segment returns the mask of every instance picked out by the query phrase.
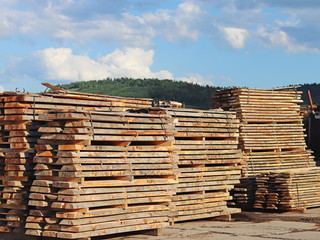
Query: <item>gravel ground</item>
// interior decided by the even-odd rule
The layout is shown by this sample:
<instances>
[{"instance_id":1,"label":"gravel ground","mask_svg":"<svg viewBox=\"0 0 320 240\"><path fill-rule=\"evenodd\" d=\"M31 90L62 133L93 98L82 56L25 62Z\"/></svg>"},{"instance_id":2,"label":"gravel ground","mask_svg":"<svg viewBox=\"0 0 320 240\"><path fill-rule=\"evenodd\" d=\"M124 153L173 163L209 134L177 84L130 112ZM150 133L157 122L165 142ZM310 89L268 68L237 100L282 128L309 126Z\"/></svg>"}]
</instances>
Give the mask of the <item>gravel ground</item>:
<instances>
[{"instance_id":1,"label":"gravel ground","mask_svg":"<svg viewBox=\"0 0 320 240\"><path fill-rule=\"evenodd\" d=\"M285 213L273 213L251 212L243 212L234 216L233 215L234 221L228 222L209 220L203 220L178 223L172 226L162 230L161 235L157 236L152 236L140 233L133 235L114 236L112 240L182 240L191 240L195 239L206 240L212 239L219 240L268 240L273 239L290 240L320 240L320 208L308 210L306 213L293 212ZM34 239L29 237L25 238L19 235L1 233L0 236L0 240L11 240ZM111 238L103 238L107 239Z\"/></svg>"}]
</instances>

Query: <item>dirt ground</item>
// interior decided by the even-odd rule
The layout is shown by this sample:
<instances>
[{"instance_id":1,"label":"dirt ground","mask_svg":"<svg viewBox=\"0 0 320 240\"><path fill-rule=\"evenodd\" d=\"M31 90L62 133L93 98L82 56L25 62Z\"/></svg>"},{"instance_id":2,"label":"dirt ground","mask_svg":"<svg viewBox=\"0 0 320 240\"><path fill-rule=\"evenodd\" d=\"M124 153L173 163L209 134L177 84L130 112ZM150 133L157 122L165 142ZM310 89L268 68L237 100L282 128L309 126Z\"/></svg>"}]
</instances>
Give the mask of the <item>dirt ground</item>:
<instances>
[{"instance_id":1,"label":"dirt ground","mask_svg":"<svg viewBox=\"0 0 320 240\"><path fill-rule=\"evenodd\" d=\"M233 221L229 222L210 220L203 220L178 223L162 230L161 236L152 236L140 233L121 236L114 236L112 240L182 240L191 240L195 239L206 240L261 240L279 239L284 240L320 240L320 208L315 209L310 209L305 213L294 212L282 213L243 212L233 216ZM0 238L2 240L11 240L34 239L11 234L7 234L1 233Z\"/></svg>"},{"instance_id":2,"label":"dirt ground","mask_svg":"<svg viewBox=\"0 0 320 240\"><path fill-rule=\"evenodd\" d=\"M196 239L205 240L266 240L274 239L289 240L320 240L320 208L315 209L310 209L305 213L296 212L278 213L244 212L233 216L234 221L230 222L226 222L207 220L203 220L188 222L178 223L170 227L163 230L161 236L151 236L139 234L138 235L118 237L113 240L136 240L140 239L145 240L192 240Z\"/></svg>"}]
</instances>

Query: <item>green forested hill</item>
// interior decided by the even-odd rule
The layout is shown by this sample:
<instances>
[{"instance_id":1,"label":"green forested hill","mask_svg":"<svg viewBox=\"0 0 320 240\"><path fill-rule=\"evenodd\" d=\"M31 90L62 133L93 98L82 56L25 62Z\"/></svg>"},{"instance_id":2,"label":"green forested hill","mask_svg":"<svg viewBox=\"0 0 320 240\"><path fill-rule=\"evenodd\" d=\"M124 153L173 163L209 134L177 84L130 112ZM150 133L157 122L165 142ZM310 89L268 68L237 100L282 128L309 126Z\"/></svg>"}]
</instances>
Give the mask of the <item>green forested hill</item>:
<instances>
[{"instance_id":1,"label":"green forested hill","mask_svg":"<svg viewBox=\"0 0 320 240\"><path fill-rule=\"evenodd\" d=\"M220 88L209 86L202 86L195 84L179 81L151 79L141 79L119 78L117 79L95 80L89 81L75 82L68 84L58 86L71 91L105 94L106 95L129 97L138 97L151 98L155 100L173 100L185 103L186 107L203 109L207 109L211 108L211 100L210 98L215 91ZM307 93L309 89L312 95L313 103L320 106L320 84L315 83L313 84L303 84L299 90L303 91L302 99L304 100L304 104L309 104Z\"/></svg>"},{"instance_id":2,"label":"green forested hill","mask_svg":"<svg viewBox=\"0 0 320 240\"><path fill-rule=\"evenodd\" d=\"M120 78L118 79L95 80L83 82L75 82L68 84L58 86L71 91L105 94L106 95L129 97L138 97L151 98L155 100L172 100L181 102L186 104L186 107L204 109L211 109L211 100L210 98L217 88L209 86L202 86L195 84L180 81L149 79L142 79Z\"/></svg>"}]
</instances>

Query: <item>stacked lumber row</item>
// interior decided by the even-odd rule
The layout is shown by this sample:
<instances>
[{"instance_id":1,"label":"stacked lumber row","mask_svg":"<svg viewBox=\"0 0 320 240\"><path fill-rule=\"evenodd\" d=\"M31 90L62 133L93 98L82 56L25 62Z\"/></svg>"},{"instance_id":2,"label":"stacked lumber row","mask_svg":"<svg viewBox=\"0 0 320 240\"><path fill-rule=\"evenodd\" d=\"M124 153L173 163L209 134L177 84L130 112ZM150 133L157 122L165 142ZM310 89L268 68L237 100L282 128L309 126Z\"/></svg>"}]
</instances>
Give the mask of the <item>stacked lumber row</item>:
<instances>
[{"instance_id":1,"label":"stacked lumber row","mask_svg":"<svg viewBox=\"0 0 320 240\"><path fill-rule=\"evenodd\" d=\"M237 204L243 208L253 206L255 189L254 186L254 178L262 172L279 169L288 169L306 167L314 167L315 163L310 151L306 149L305 139L302 118L299 114L300 108L298 103L302 102L300 94L295 88L287 89L273 89L269 90L238 88L230 88L226 89L218 90L213 98L213 106L228 110L236 111L237 115L240 120L240 138L239 142L243 152L243 163L241 184L234 189L234 197Z\"/></svg>"},{"instance_id":2,"label":"stacked lumber row","mask_svg":"<svg viewBox=\"0 0 320 240\"><path fill-rule=\"evenodd\" d=\"M120 100L116 97L109 97L90 94L88 95L64 92L51 92L40 94L23 94L15 92L5 92L1 97L1 114L0 125L1 129L0 134L1 139L0 146L1 151L0 156L1 165L0 168L1 173L0 180L0 194L1 198L0 207L0 232L24 232L25 219L27 215L27 199L29 192L29 188L34 178L33 167L34 147L40 135L38 128L44 123L37 118L41 112L53 109L63 109L74 108L88 110L111 111L122 111L129 107L138 107L151 105L150 100L136 99Z\"/></svg>"},{"instance_id":3,"label":"stacked lumber row","mask_svg":"<svg viewBox=\"0 0 320 240\"><path fill-rule=\"evenodd\" d=\"M3 131L4 126L2 124L0 127L1 131L0 132L0 206L1 204L0 213L0 231L6 231L8 230L7 226L5 229L1 226L6 226L8 221L6 216L8 211L8 209L3 208L3 204L4 202L5 204L6 200L5 198L7 194L4 190L5 189L7 190L6 185L5 187L6 181L6 180L4 176L5 170L5 150L9 148L9 144L7 140L9 134ZM4 107L3 109L4 104L3 101L4 99L2 94L0 97L1 101L0 102L0 121L3 122L4 116Z\"/></svg>"},{"instance_id":4,"label":"stacked lumber row","mask_svg":"<svg viewBox=\"0 0 320 240\"><path fill-rule=\"evenodd\" d=\"M241 151L238 147L239 127L239 121L236 117L235 113L220 110L206 111L187 109L171 109L166 111L174 118L174 123L176 132L175 136L175 146L182 150L178 150L179 160L178 164L179 170L179 181L176 194L174 197L175 210L177 211L177 215L173 217L173 221L175 222L229 215L240 211L237 209L231 209L227 207L227 201L231 200L230 191L239 181L241 174L241 166L239 166L241 159ZM154 112L150 109L150 113Z\"/></svg>"},{"instance_id":5,"label":"stacked lumber row","mask_svg":"<svg viewBox=\"0 0 320 240\"><path fill-rule=\"evenodd\" d=\"M311 156L311 152L306 150L305 137L301 115L299 117L299 107L297 103L301 102L300 93L294 90L265 90L238 88L218 90L214 98L214 107L222 107L223 109L236 111L241 122L240 131L240 144L244 152L247 166L242 170L245 177L253 177L263 171L267 171L271 169L288 169L309 166L314 166L314 162Z\"/></svg>"},{"instance_id":6,"label":"stacked lumber row","mask_svg":"<svg viewBox=\"0 0 320 240\"><path fill-rule=\"evenodd\" d=\"M0 191L1 197L1 201L0 205L1 211L0 232L10 232L23 233L25 221L28 212L27 209L27 200L29 189L33 179L32 168L33 170L33 164L32 160L33 156L33 148L38 136L37 130L39 126L38 123L31 125L31 120L33 117L33 113L28 114L24 112L26 109L22 101L20 105L18 98L22 97L18 95L13 96L3 95L2 104L1 134L2 136L2 157L3 171L0 177L2 182Z\"/></svg>"},{"instance_id":7,"label":"stacked lumber row","mask_svg":"<svg viewBox=\"0 0 320 240\"><path fill-rule=\"evenodd\" d=\"M257 175L255 179L255 186L256 192L255 190L254 207L255 209L264 210L278 210L279 201L278 194L276 191L275 184L274 186L275 178L276 174L266 173L262 173L258 175Z\"/></svg>"},{"instance_id":8,"label":"stacked lumber row","mask_svg":"<svg viewBox=\"0 0 320 240\"><path fill-rule=\"evenodd\" d=\"M260 209L268 209L284 211L290 211L304 208L320 207L320 168L316 167L304 168L282 171L278 171L262 174L257 177L257 187L255 203L255 208Z\"/></svg>"},{"instance_id":9,"label":"stacked lumber row","mask_svg":"<svg viewBox=\"0 0 320 240\"><path fill-rule=\"evenodd\" d=\"M178 153L179 157L179 161L178 165L180 173L177 191L174 201L178 215L173 218L175 222L189 220L228 215L238 212L238 209L231 209L227 207L227 201L231 200L230 191L239 181L241 174L241 167L239 164L241 160L241 151L238 147L239 127L239 121L234 113L217 110L210 111L184 110L174 110L168 111L175 120L175 128L177 132L175 136L175 146L182 148Z\"/></svg>"},{"instance_id":10,"label":"stacked lumber row","mask_svg":"<svg viewBox=\"0 0 320 240\"><path fill-rule=\"evenodd\" d=\"M32 182L29 205L34 207L29 213L26 226L28 235L68 239L89 239L96 236L150 229L158 229L169 225L169 219L172 209L171 204L173 195L176 191L177 175L177 157L173 148L174 132L171 116L164 114L155 115L149 114L118 112L103 112L72 110L59 110L42 114L40 118L48 122L38 130L42 134L36 146L37 153L34 158L36 179Z\"/></svg>"}]
</instances>

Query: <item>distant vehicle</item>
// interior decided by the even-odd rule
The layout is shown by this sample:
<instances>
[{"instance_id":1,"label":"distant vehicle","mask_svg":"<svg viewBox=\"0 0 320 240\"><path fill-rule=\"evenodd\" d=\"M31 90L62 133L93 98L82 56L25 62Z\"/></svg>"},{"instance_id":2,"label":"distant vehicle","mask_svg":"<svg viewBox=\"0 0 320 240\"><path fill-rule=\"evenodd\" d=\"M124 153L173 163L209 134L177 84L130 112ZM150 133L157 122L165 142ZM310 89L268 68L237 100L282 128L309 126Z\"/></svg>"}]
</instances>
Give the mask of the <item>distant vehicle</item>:
<instances>
[{"instance_id":1,"label":"distant vehicle","mask_svg":"<svg viewBox=\"0 0 320 240\"><path fill-rule=\"evenodd\" d=\"M183 104L179 102L175 101L155 101L154 106L157 107L172 108L182 108Z\"/></svg>"}]
</instances>

